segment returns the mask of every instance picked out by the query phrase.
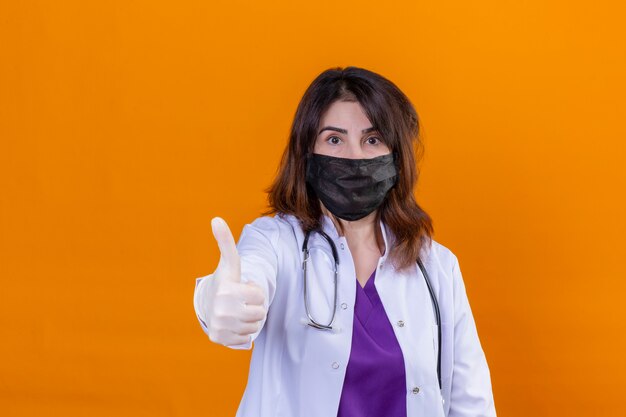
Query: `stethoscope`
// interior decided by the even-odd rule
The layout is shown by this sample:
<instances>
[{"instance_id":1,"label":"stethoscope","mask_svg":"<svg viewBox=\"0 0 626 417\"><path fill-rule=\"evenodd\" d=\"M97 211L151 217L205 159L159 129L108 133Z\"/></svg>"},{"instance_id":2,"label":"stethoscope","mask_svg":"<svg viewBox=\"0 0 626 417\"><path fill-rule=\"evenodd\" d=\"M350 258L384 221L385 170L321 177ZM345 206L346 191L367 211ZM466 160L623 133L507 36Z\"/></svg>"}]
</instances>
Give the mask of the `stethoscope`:
<instances>
[{"instance_id":1,"label":"stethoscope","mask_svg":"<svg viewBox=\"0 0 626 417\"><path fill-rule=\"evenodd\" d=\"M307 289L307 270L306 265L309 258L308 242L311 231L308 231L305 236L302 248L304 256L302 264L304 281L304 300L305 310L309 320L306 324L320 330L334 330L332 326L334 321L337 308L338 269L339 261L337 249L332 239L321 229L314 230L322 235L330 245L334 260L334 307L332 316L328 324L322 324L315 321L310 313ZM442 333L440 321L440 314L438 302L431 285L429 277L423 264L418 256L417 262L427 285L433 305L438 327L438 340L437 369L438 381L440 390L442 389L441 376L441 343Z\"/></svg>"}]
</instances>

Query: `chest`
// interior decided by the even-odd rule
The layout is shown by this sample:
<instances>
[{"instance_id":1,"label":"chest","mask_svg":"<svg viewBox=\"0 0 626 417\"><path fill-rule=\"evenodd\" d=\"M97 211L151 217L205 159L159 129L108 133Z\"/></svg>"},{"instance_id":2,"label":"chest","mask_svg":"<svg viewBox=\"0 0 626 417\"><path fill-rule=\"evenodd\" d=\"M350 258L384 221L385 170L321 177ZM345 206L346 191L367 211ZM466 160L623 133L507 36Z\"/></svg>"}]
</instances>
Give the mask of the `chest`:
<instances>
[{"instance_id":1,"label":"chest","mask_svg":"<svg viewBox=\"0 0 626 417\"><path fill-rule=\"evenodd\" d=\"M421 397L409 392L409 400L415 402L417 409L432 401L438 391L436 369L434 317L426 285L417 274L416 268L404 272L396 271L382 256L370 253L360 257L349 251L345 239L339 237L336 241L338 256L338 273L336 283L333 274L334 262L331 250L321 239L311 240L311 258L307 264L307 286L305 303L302 263L295 253L282 259L278 272L276 297L271 308L267 330L272 333L261 352L277 353L276 363L280 363L281 376L277 379L284 381L293 393L286 396L292 404L289 408L295 410L310 410L312 415L331 415L336 412L345 379L352 346L355 315L357 287L354 280L359 277L358 267L365 265L364 273L370 279L372 272L376 269L375 284L384 312L401 352L397 356L403 358L406 389L420 388ZM332 320L334 331L321 330L305 325L309 315L319 322L325 324ZM308 400L310 392L317 392L316 398L325 398L324 402ZM360 259L371 261L361 263Z\"/></svg>"},{"instance_id":2,"label":"chest","mask_svg":"<svg viewBox=\"0 0 626 417\"><path fill-rule=\"evenodd\" d=\"M373 250L370 248L357 248L353 250L351 248L351 260L353 263L357 281L358 281L361 287L365 287L368 280L374 271L376 270L380 260L381 254L378 249Z\"/></svg>"}]
</instances>

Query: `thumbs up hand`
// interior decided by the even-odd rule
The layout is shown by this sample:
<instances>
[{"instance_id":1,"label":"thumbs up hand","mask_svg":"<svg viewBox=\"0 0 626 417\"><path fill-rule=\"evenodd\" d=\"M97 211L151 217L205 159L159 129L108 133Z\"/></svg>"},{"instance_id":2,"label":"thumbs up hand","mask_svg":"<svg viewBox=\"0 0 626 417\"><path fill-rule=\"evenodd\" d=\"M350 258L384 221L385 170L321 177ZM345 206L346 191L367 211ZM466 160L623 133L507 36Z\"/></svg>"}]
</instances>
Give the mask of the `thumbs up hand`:
<instances>
[{"instance_id":1,"label":"thumbs up hand","mask_svg":"<svg viewBox=\"0 0 626 417\"><path fill-rule=\"evenodd\" d=\"M207 303L210 307L207 316L208 335L211 341L228 346L246 343L250 342L250 335L258 331L267 312L264 306L265 296L263 290L253 282L241 283L241 264L233 236L226 222L221 217L214 217L211 222L213 234L217 242L221 254L218 266L213 274L211 285L209 289Z\"/></svg>"}]
</instances>

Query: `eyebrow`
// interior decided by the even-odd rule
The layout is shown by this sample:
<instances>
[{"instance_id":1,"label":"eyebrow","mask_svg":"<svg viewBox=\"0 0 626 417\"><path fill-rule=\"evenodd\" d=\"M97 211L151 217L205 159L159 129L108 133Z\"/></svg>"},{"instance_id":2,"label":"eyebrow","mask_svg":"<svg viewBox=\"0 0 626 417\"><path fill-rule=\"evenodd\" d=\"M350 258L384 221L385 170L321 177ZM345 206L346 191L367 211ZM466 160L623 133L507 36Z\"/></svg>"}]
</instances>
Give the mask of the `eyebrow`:
<instances>
[{"instance_id":1,"label":"eyebrow","mask_svg":"<svg viewBox=\"0 0 626 417\"><path fill-rule=\"evenodd\" d=\"M345 134L349 133L346 129L330 126L326 126L321 129L318 133L318 135L322 133L323 131L328 130L336 131ZM361 130L363 134L373 131L377 130L374 126Z\"/></svg>"}]
</instances>

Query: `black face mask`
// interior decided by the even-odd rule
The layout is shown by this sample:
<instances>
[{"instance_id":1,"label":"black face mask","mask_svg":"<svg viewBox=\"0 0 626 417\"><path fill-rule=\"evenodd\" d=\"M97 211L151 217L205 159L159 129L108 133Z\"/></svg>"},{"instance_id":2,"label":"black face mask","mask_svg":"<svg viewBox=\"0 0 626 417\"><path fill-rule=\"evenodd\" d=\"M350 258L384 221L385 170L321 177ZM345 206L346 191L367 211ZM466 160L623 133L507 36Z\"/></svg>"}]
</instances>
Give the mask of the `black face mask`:
<instances>
[{"instance_id":1,"label":"black face mask","mask_svg":"<svg viewBox=\"0 0 626 417\"><path fill-rule=\"evenodd\" d=\"M349 221L358 220L368 215L380 206L397 179L397 170L393 153L366 159L355 159L335 157L326 155L312 153L307 156L306 182L310 184L326 208L337 217Z\"/></svg>"}]
</instances>

